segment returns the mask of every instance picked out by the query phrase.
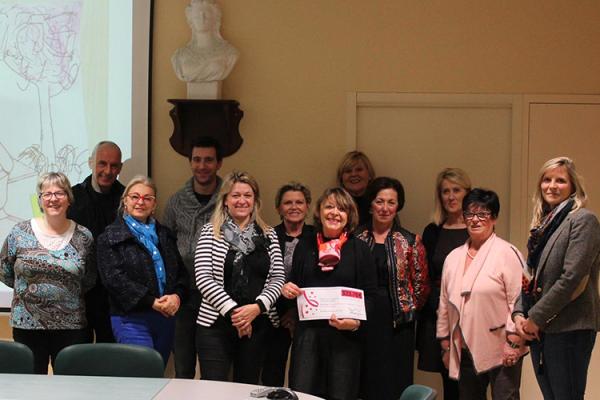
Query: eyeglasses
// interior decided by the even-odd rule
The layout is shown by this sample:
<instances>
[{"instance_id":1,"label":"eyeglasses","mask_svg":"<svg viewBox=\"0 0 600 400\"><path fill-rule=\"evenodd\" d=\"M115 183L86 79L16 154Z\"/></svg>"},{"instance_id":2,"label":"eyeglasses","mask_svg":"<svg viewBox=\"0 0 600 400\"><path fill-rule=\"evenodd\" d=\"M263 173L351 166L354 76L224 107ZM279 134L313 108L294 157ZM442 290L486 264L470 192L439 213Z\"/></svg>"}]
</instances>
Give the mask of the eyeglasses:
<instances>
[{"instance_id":1,"label":"eyeglasses","mask_svg":"<svg viewBox=\"0 0 600 400\"><path fill-rule=\"evenodd\" d=\"M56 197L57 200L61 200L64 199L67 195L68 194L64 191L59 191L55 192L44 192L39 194L39 198L44 199L42 200L48 201L52 199L52 197Z\"/></svg>"},{"instance_id":2,"label":"eyeglasses","mask_svg":"<svg viewBox=\"0 0 600 400\"><path fill-rule=\"evenodd\" d=\"M464 219L468 220L472 220L476 215L480 221L484 221L490 218L491 214L491 212L487 211L481 211L476 213L470 212L464 212L463 215Z\"/></svg>"},{"instance_id":3,"label":"eyeglasses","mask_svg":"<svg viewBox=\"0 0 600 400\"><path fill-rule=\"evenodd\" d=\"M127 196L132 202L136 203L141 200L145 203L148 204L153 202L156 200L156 196L150 195L142 195L135 193L133 194L127 195Z\"/></svg>"}]
</instances>

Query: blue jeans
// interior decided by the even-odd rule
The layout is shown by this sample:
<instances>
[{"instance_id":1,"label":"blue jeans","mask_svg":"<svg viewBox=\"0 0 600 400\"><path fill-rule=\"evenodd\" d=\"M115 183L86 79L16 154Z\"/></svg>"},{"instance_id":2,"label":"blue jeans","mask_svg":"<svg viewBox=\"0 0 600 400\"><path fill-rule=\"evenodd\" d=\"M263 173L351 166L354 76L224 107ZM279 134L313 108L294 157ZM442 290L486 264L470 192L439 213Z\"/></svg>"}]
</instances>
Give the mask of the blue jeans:
<instances>
[{"instance_id":1,"label":"blue jeans","mask_svg":"<svg viewBox=\"0 0 600 400\"><path fill-rule=\"evenodd\" d=\"M126 316L111 316L111 322L114 335L117 343L132 344L153 348L161 354L165 365L167 364L173 345L175 324L175 318L167 318L155 311L145 311L132 313Z\"/></svg>"},{"instance_id":2,"label":"blue jeans","mask_svg":"<svg viewBox=\"0 0 600 400\"><path fill-rule=\"evenodd\" d=\"M592 330L578 330L561 333L547 333L543 335L542 342L534 341L530 347L534 370L539 385L545 400L580 400L584 399L588 368L597 333Z\"/></svg>"}]
</instances>

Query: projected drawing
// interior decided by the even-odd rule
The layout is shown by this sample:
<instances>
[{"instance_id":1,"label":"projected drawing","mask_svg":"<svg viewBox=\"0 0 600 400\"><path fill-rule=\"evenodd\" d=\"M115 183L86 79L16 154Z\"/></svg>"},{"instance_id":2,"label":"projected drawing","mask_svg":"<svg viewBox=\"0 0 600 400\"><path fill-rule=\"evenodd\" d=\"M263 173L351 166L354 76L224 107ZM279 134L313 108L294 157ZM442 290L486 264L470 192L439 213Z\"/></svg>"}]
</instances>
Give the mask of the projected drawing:
<instances>
[{"instance_id":1,"label":"projected drawing","mask_svg":"<svg viewBox=\"0 0 600 400\"><path fill-rule=\"evenodd\" d=\"M40 6L13 6L3 12L5 16L1 59L20 79L16 82L20 90L26 91L32 88L37 91L40 126L39 145L32 145L26 151L33 164L34 168L38 173L50 170L60 170L67 173L73 167L71 162L74 149L66 147L57 150L54 133L52 110L52 99L72 87L77 78L79 69L78 42L80 3L71 3L61 8L52 8Z\"/></svg>"},{"instance_id":2,"label":"projected drawing","mask_svg":"<svg viewBox=\"0 0 600 400\"><path fill-rule=\"evenodd\" d=\"M81 182L90 172L87 162L91 147L100 140L111 140L120 144L124 161L131 157L132 112L133 18L134 0L0 0L0 246L16 222L36 216L37 202L35 187L38 175L51 170L64 172L73 184ZM141 6L148 7L148 0L134 1ZM0 309L3 303L3 288L0 283ZM143 87L143 80L137 83L137 87ZM149 8L142 15L150 15Z\"/></svg>"}]
</instances>

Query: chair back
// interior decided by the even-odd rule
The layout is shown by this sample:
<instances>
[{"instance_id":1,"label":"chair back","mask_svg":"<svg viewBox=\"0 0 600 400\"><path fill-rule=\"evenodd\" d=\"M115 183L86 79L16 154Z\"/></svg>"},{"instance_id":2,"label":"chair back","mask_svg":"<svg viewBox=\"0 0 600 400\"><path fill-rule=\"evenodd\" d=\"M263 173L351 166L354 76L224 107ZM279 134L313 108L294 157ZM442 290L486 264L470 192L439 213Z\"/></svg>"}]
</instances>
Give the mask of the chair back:
<instances>
[{"instance_id":1,"label":"chair back","mask_svg":"<svg viewBox=\"0 0 600 400\"><path fill-rule=\"evenodd\" d=\"M109 376L120 377L137 377L160 378L164 377L164 365L161 355L155 350L151 348L137 345L109 343L96 343L92 344L78 344L69 346L60 351L55 360L54 374L59 375Z\"/></svg>"},{"instance_id":2,"label":"chair back","mask_svg":"<svg viewBox=\"0 0 600 400\"><path fill-rule=\"evenodd\" d=\"M403 392L399 400L435 400L437 397L437 393L434 389L427 386L416 384L414 384L407 387Z\"/></svg>"},{"instance_id":3,"label":"chair back","mask_svg":"<svg viewBox=\"0 0 600 400\"><path fill-rule=\"evenodd\" d=\"M25 345L21 343L10 341L0 341L0 373L34 374L34 357L32 351Z\"/></svg>"}]
</instances>

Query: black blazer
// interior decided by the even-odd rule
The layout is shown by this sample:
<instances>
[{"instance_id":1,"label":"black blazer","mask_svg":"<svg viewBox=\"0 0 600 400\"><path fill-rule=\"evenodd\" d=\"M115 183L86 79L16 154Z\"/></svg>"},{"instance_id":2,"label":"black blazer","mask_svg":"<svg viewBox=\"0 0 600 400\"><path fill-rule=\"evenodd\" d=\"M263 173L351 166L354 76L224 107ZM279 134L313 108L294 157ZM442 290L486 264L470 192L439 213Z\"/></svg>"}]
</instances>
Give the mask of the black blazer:
<instances>
[{"instance_id":1,"label":"black blazer","mask_svg":"<svg viewBox=\"0 0 600 400\"><path fill-rule=\"evenodd\" d=\"M160 297L157 278L151 256L147 250L133 235L125 224L122 218L118 217L98 238L97 248L98 270L101 281L108 290L111 314L116 315L125 315L134 311L146 311L151 309L155 298ZM166 284L164 294L177 294L183 303L186 297L189 278L176 245L176 239L169 229L156 222L156 229L159 242L158 247L163 259L166 275Z\"/></svg>"}]
</instances>

